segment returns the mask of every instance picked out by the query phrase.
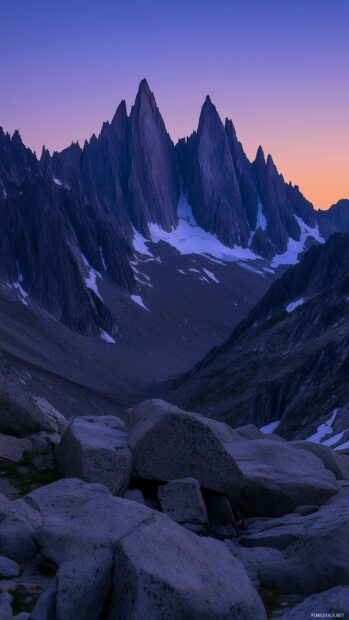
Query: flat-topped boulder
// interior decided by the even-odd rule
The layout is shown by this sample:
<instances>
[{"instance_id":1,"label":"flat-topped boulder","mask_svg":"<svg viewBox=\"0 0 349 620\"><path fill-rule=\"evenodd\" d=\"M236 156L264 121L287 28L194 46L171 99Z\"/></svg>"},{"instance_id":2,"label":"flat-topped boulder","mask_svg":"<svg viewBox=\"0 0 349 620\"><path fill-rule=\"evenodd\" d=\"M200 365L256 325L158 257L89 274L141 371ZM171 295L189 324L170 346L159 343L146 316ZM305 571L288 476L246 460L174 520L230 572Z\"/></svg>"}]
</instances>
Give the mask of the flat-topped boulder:
<instances>
[{"instance_id":1,"label":"flat-topped boulder","mask_svg":"<svg viewBox=\"0 0 349 620\"><path fill-rule=\"evenodd\" d=\"M9 435L0 434L0 459L8 460L14 462L18 462L22 460L25 454L32 451L32 443L29 439L19 438L13 437Z\"/></svg>"},{"instance_id":2,"label":"flat-topped boulder","mask_svg":"<svg viewBox=\"0 0 349 620\"><path fill-rule=\"evenodd\" d=\"M240 508L249 516L279 516L293 511L297 506L311 504L321 505L338 491L334 474L325 469L321 460L316 456L304 450L303 451L285 442L262 439L260 440L236 441L229 443L229 453L243 474L244 484L239 501Z\"/></svg>"},{"instance_id":3,"label":"flat-topped boulder","mask_svg":"<svg viewBox=\"0 0 349 620\"><path fill-rule=\"evenodd\" d=\"M258 570L264 587L272 587L283 593L299 592L306 594L311 594L340 585L349 585L349 482L341 483L340 491L316 511L305 516L298 513L293 513L278 518L250 520L248 531L243 533L239 543L252 548L247 561L251 565L258 561L258 555L256 547L271 548L279 551L279 560L276 556L271 558L265 557L263 571ZM246 566L243 554L236 555Z\"/></svg>"},{"instance_id":4,"label":"flat-topped boulder","mask_svg":"<svg viewBox=\"0 0 349 620\"><path fill-rule=\"evenodd\" d=\"M299 449L306 450L320 458L323 463L324 467L333 473L337 479L349 480L349 459L347 460L331 448L327 446L318 443L307 441L299 440L297 441L292 441L290 445Z\"/></svg>"},{"instance_id":5,"label":"flat-topped boulder","mask_svg":"<svg viewBox=\"0 0 349 620\"><path fill-rule=\"evenodd\" d=\"M224 544L208 538L201 538L183 528L165 515L150 509L136 502L112 496L103 485L88 484L76 479L65 479L36 490L28 495L27 502L41 515L42 525L36 537L44 557L57 565L56 620L71 618L75 620L113 620L117 618L141 618L147 620L202 618L206 620L266 620L264 608L241 563L233 557Z\"/></svg>"},{"instance_id":6,"label":"flat-topped boulder","mask_svg":"<svg viewBox=\"0 0 349 620\"><path fill-rule=\"evenodd\" d=\"M311 596L307 598L301 603L289 610L281 616L281 620L308 620L313 617L334 618L341 618L345 620L349 615L349 587L344 587L338 586L326 591Z\"/></svg>"},{"instance_id":7,"label":"flat-topped boulder","mask_svg":"<svg viewBox=\"0 0 349 620\"><path fill-rule=\"evenodd\" d=\"M202 487L223 493L233 498L238 498L243 485L243 476L229 448L230 444L241 437L227 425L194 413L184 411L177 407L160 400L149 400L139 405L130 411L129 430L129 445L133 456L135 474L143 478L167 481L188 477L197 479Z\"/></svg>"},{"instance_id":8,"label":"flat-topped boulder","mask_svg":"<svg viewBox=\"0 0 349 620\"><path fill-rule=\"evenodd\" d=\"M132 469L132 456L128 446L128 437L124 427L124 423L118 418L112 416L94 417L75 417L69 424L62 437L61 443L57 447L57 456L66 477L76 477L87 482L97 482L106 485L110 492L116 495L123 495L128 486Z\"/></svg>"}]
</instances>

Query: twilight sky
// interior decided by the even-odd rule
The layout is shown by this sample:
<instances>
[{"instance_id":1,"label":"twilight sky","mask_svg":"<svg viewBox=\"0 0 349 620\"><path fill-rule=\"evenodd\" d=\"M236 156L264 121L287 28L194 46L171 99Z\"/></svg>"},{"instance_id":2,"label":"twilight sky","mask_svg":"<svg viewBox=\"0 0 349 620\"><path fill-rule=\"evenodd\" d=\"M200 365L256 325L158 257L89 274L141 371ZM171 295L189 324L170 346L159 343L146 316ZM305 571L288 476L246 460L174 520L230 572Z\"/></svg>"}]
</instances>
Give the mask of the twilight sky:
<instances>
[{"instance_id":1,"label":"twilight sky","mask_svg":"<svg viewBox=\"0 0 349 620\"><path fill-rule=\"evenodd\" d=\"M81 141L99 130L103 121L111 118L119 101L125 97L129 109L134 99L139 82L143 77L147 78L173 140L189 134L196 128L200 109L206 94L210 95L222 117L231 117L249 158L254 158L259 143L270 153L285 178L299 184L304 194L319 208L325 208L342 197L349 197L349 0L127 0L0 0L0 77L1 81L0 124L7 131L20 130L24 142L39 152L44 143L49 149L60 149L77 139Z\"/></svg>"}]
</instances>

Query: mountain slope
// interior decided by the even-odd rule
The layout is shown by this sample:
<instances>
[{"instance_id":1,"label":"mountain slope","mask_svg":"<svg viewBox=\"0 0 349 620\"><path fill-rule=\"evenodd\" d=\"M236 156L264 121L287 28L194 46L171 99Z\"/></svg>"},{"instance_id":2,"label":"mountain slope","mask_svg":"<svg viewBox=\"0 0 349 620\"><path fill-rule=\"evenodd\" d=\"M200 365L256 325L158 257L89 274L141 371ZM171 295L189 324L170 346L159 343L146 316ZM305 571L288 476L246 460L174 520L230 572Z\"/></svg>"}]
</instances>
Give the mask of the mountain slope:
<instances>
[{"instance_id":1,"label":"mountain slope","mask_svg":"<svg viewBox=\"0 0 349 620\"><path fill-rule=\"evenodd\" d=\"M225 344L212 350L191 372L178 380L172 388L171 399L193 410L198 410L234 425L250 422L262 427L272 422L278 423L278 432L288 437L307 437L315 432L320 423L327 421L336 409L342 409L342 415L337 414L336 431L342 431L349 427L346 410L349 399L349 387L346 379L349 371L349 339L348 335L349 305L349 234L335 234L324 245L311 248L304 256L299 264L289 269L271 288L233 333Z\"/></svg>"}]
</instances>

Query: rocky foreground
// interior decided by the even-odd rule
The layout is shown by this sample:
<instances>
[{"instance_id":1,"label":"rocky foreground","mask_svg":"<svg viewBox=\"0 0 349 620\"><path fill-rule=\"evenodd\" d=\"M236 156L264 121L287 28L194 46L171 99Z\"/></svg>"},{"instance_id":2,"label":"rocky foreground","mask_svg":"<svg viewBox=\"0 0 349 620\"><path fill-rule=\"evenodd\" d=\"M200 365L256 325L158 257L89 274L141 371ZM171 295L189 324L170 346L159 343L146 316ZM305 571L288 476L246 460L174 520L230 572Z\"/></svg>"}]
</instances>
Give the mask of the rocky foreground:
<instances>
[{"instance_id":1,"label":"rocky foreground","mask_svg":"<svg viewBox=\"0 0 349 620\"><path fill-rule=\"evenodd\" d=\"M46 418L45 429L23 438L0 435L0 620L132 620L263 620L267 618L308 619L313 613L349 615L349 457L324 446L303 442L288 442L275 435L261 433L253 424L235 429L195 413L185 412L162 401L152 399L126 412L123 420L112 416L75 418L69 422Z\"/></svg>"}]
</instances>

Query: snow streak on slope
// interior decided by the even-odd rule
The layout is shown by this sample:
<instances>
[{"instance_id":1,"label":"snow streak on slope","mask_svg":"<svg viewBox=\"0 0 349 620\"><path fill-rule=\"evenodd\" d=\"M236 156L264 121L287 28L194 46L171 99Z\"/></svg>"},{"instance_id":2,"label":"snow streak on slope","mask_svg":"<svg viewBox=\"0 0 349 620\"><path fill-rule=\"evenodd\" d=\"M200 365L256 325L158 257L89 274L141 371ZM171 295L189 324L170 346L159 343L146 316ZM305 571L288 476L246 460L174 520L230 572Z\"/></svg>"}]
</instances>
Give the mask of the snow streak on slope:
<instances>
[{"instance_id":1,"label":"snow streak on slope","mask_svg":"<svg viewBox=\"0 0 349 620\"><path fill-rule=\"evenodd\" d=\"M289 237L287 250L282 254L276 255L270 264L274 267L281 265L296 264L298 261L298 255L303 252L306 241L309 237L313 237L318 243L324 243L324 240L321 236L318 228L318 224L313 228L305 224L303 220L296 216L295 217L301 229L301 233L299 241L296 240Z\"/></svg>"},{"instance_id":2,"label":"snow streak on slope","mask_svg":"<svg viewBox=\"0 0 349 620\"><path fill-rule=\"evenodd\" d=\"M324 437L328 435L333 433L333 425L335 421L337 414L338 409L335 409L332 415L329 420L325 423L320 425L317 429L316 433L309 437L308 440L309 441L316 443L320 443Z\"/></svg>"},{"instance_id":3,"label":"snow streak on slope","mask_svg":"<svg viewBox=\"0 0 349 620\"><path fill-rule=\"evenodd\" d=\"M101 274L93 268L91 266L85 256L81 252L81 256L85 266L88 268L88 273L86 277L84 277L85 284L87 288L91 290L98 296L101 301L103 301L100 293L98 289L97 281L97 277L102 278Z\"/></svg>"},{"instance_id":4,"label":"snow streak on slope","mask_svg":"<svg viewBox=\"0 0 349 620\"><path fill-rule=\"evenodd\" d=\"M304 298L301 298L292 302L286 306L286 311L287 313L291 313L299 306L304 304Z\"/></svg>"},{"instance_id":5,"label":"snow streak on slope","mask_svg":"<svg viewBox=\"0 0 349 620\"><path fill-rule=\"evenodd\" d=\"M101 330L100 333L100 338L106 342L108 343L115 344L115 341L110 334L109 334L103 330Z\"/></svg>"},{"instance_id":6,"label":"snow streak on slope","mask_svg":"<svg viewBox=\"0 0 349 620\"><path fill-rule=\"evenodd\" d=\"M258 206L257 219L255 229L256 230L259 228L263 229L261 230L266 230L267 226L267 222L265 216L263 212L263 206L260 200L258 202Z\"/></svg>"},{"instance_id":7,"label":"snow streak on slope","mask_svg":"<svg viewBox=\"0 0 349 620\"><path fill-rule=\"evenodd\" d=\"M141 307L146 310L149 311L149 308L146 307L140 295L132 294L131 297L132 301L133 301Z\"/></svg>"},{"instance_id":8,"label":"snow streak on slope","mask_svg":"<svg viewBox=\"0 0 349 620\"><path fill-rule=\"evenodd\" d=\"M140 254L144 255L153 256L146 244L146 240L145 239L139 232L134 229L133 232L134 233L133 240L133 244L134 250Z\"/></svg>"},{"instance_id":9,"label":"snow streak on slope","mask_svg":"<svg viewBox=\"0 0 349 620\"><path fill-rule=\"evenodd\" d=\"M266 434L271 433L272 433L278 428L280 424L280 420L279 420L269 423L269 424L262 427L260 429L261 432Z\"/></svg>"}]
</instances>

